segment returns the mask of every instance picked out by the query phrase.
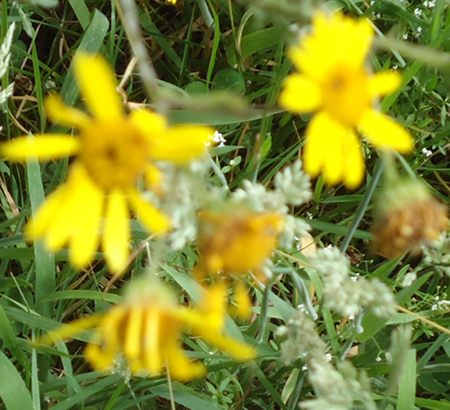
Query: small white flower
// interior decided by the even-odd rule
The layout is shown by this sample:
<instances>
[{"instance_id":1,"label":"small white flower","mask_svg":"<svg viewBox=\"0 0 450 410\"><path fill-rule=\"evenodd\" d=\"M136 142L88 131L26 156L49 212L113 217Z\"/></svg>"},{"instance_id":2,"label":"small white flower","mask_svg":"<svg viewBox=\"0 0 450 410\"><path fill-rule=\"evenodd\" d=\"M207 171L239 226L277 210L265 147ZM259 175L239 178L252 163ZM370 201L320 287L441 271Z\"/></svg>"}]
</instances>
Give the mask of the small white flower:
<instances>
[{"instance_id":1,"label":"small white flower","mask_svg":"<svg viewBox=\"0 0 450 410\"><path fill-rule=\"evenodd\" d=\"M418 8L417 7L414 11L414 15L417 17L421 17L422 15L422 10Z\"/></svg>"},{"instance_id":2,"label":"small white flower","mask_svg":"<svg viewBox=\"0 0 450 410\"><path fill-rule=\"evenodd\" d=\"M225 146L226 140L223 136L224 135L216 130L214 134L211 137L211 139L215 146L221 147ZM208 142L204 145L209 146L213 145L212 144L211 142Z\"/></svg>"},{"instance_id":3,"label":"small white flower","mask_svg":"<svg viewBox=\"0 0 450 410\"><path fill-rule=\"evenodd\" d=\"M407 287L411 285L416 279L417 277L417 273L415 272L409 272L408 275L407 273L403 279L402 284L403 287Z\"/></svg>"},{"instance_id":4,"label":"small white flower","mask_svg":"<svg viewBox=\"0 0 450 410\"><path fill-rule=\"evenodd\" d=\"M432 151L427 149L428 148L424 148L423 147L422 152L426 157L428 157L432 156L433 152Z\"/></svg>"}]
</instances>

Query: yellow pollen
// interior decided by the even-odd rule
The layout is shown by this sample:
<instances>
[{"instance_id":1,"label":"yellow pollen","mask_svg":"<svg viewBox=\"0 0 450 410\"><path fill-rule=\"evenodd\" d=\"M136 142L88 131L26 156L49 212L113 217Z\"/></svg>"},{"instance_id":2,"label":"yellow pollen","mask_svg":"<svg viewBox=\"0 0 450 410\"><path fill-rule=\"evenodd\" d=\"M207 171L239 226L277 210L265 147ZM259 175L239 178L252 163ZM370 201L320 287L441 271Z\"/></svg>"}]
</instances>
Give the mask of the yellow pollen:
<instances>
[{"instance_id":1,"label":"yellow pollen","mask_svg":"<svg viewBox=\"0 0 450 410\"><path fill-rule=\"evenodd\" d=\"M362 113L372 107L372 98L369 91L369 77L363 67L348 67L342 66L340 67L334 67L324 85L323 102L324 109L337 121L351 127L356 127L359 123Z\"/></svg>"},{"instance_id":2,"label":"yellow pollen","mask_svg":"<svg viewBox=\"0 0 450 410\"><path fill-rule=\"evenodd\" d=\"M150 143L135 126L124 118L121 118L114 122L96 121L88 128L81 133L80 137L83 141L80 154L80 158L93 181L105 191L109 191L115 188L127 188L133 185L136 180L146 169L150 152Z\"/></svg>"}]
</instances>

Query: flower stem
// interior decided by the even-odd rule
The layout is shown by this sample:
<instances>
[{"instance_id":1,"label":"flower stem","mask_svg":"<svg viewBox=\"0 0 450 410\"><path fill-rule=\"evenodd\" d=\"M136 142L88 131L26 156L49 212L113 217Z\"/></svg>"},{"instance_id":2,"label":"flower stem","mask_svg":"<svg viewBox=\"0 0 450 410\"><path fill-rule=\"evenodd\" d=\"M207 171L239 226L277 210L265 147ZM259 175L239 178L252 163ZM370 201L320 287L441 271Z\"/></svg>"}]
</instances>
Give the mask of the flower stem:
<instances>
[{"instance_id":1,"label":"flower stem","mask_svg":"<svg viewBox=\"0 0 450 410\"><path fill-rule=\"evenodd\" d=\"M117 11L123 24L134 55L137 60L137 65L148 94L153 103L157 104L160 99L160 95L157 82L157 75L152 63L148 55L147 49L141 31L138 16L137 8L134 0L114 0L116 5Z\"/></svg>"}]
</instances>

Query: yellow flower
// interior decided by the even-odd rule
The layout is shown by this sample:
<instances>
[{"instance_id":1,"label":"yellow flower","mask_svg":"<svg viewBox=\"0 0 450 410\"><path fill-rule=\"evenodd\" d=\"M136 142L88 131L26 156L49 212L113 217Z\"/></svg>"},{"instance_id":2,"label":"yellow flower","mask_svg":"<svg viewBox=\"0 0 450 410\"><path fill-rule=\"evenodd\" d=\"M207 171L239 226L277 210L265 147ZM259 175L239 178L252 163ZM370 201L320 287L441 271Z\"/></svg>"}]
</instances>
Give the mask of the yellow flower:
<instances>
[{"instance_id":1,"label":"yellow flower","mask_svg":"<svg viewBox=\"0 0 450 410\"><path fill-rule=\"evenodd\" d=\"M272 212L254 212L241 209L234 209L224 212L204 211L199 214L200 225L198 243L201 259L195 271L198 280L202 280L209 273L215 275L215 279L221 281L234 276L236 283L234 287L234 300L235 306L231 312L242 318L248 318L251 314L251 302L246 289L243 276L251 270L260 280L264 280L263 269L264 262L270 257L277 244L277 238L284 226L284 221L282 215ZM214 285L215 289L212 294L220 289L220 285Z\"/></svg>"},{"instance_id":2,"label":"yellow flower","mask_svg":"<svg viewBox=\"0 0 450 410\"><path fill-rule=\"evenodd\" d=\"M277 244L277 237L283 227L283 217L279 214L272 212L253 212L240 209L223 212L204 211L199 214L200 228L198 242L203 264L208 272L214 273L223 272L227 273L244 274L250 271L258 273L265 260L270 257Z\"/></svg>"},{"instance_id":3,"label":"yellow flower","mask_svg":"<svg viewBox=\"0 0 450 410\"><path fill-rule=\"evenodd\" d=\"M53 332L41 339L41 343L48 343L57 338L67 338L96 325L95 332L85 351L86 358L97 371L110 372L119 366L133 374L154 377L166 372L174 379L185 381L204 376L206 372L205 366L188 358L182 349L181 333L186 332L201 338L209 344L227 352L238 361L246 361L255 358L255 350L250 346L230 338L223 334L223 319L219 324L216 317L196 309L180 307L176 301L175 295L160 282L140 279L130 286L124 302L114 307L103 315L85 318ZM223 309L218 313L223 317L225 313Z\"/></svg>"},{"instance_id":4,"label":"yellow flower","mask_svg":"<svg viewBox=\"0 0 450 410\"><path fill-rule=\"evenodd\" d=\"M279 98L280 105L290 111L297 113L317 112L307 129L304 151L304 170L314 177L323 171L325 180L328 184L345 183L348 188L355 188L360 184L364 175L364 162L360 144L357 137L357 130L361 133L375 146L385 150L396 150L401 153L409 153L413 147L412 138L406 130L391 119L378 112L374 107L378 98L393 92L401 86L401 76L395 72L385 72L372 75L364 65L373 39L373 29L367 20L354 20L337 13L330 17L321 12L314 17L312 24L312 33L304 37L301 44L290 49L289 55L299 73L288 75Z\"/></svg>"},{"instance_id":5,"label":"yellow flower","mask_svg":"<svg viewBox=\"0 0 450 410\"><path fill-rule=\"evenodd\" d=\"M137 179L143 176L150 187L161 177L153 161L170 161L180 166L205 153L205 144L215 132L210 127L191 125L168 126L166 119L162 116L145 109L134 111L129 115L125 115L116 86L116 82L112 70L103 58L87 54L79 54L74 61L75 76L86 103L94 117L65 105L58 95L50 95L46 101L46 111L53 121L62 125L78 128L78 138L63 134L52 134L36 135L36 138L22 137L1 146L1 154L10 160L21 161L26 159L53 160L68 156L77 155L70 170L67 181L52 194L26 227L26 235L32 240L43 238L48 251L56 251L68 243L70 247L70 262L77 268L84 268L93 257L101 239L101 247L111 270L118 271L124 267L129 253L128 243L130 238L129 215L131 209L147 229L156 233L165 231L169 225L167 217L141 198L136 188Z\"/></svg>"}]
</instances>

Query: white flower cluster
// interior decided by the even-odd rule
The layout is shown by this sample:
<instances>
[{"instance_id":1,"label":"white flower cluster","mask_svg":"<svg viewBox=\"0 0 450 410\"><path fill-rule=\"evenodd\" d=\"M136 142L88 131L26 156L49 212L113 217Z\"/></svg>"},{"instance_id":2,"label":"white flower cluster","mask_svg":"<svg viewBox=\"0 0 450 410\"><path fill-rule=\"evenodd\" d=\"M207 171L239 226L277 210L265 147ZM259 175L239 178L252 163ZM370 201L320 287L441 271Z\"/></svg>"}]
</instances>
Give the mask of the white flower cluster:
<instances>
[{"instance_id":1,"label":"white flower cluster","mask_svg":"<svg viewBox=\"0 0 450 410\"><path fill-rule=\"evenodd\" d=\"M248 180L243 180L242 187L233 192L232 197L232 202L243 205L247 208L256 212L273 211L284 213L288 211L285 199L283 194L277 191L272 191L268 190L261 184L252 182Z\"/></svg>"},{"instance_id":2,"label":"white flower cluster","mask_svg":"<svg viewBox=\"0 0 450 410\"><path fill-rule=\"evenodd\" d=\"M302 162L298 160L274 176L274 190L267 190L263 185L246 180L241 189L237 189L233 194L233 201L238 202L243 202L248 207L256 211L269 211L288 212L288 204L298 206L310 200L312 196L311 188L310 177L302 171Z\"/></svg>"},{"instance_id":3,"label":"white flower cluster","mask_svg":"<svg viewBox=\"0 0 450 410\"><path fill-rule=\"evenodd\" d=\"M433 247L422 246L422 250L424 255L424 261L426 264L438 266L441 268L446 275L450 276L450 233L444 233L434 245Z\"/></svg>"},{"instance_id":4,"label":"white flower cluster","mask_svg":"<svg viewBox=\"0 0 450 410\"><path fill-rule=\"evenodd\" d=\"M299 358L303 361L308 372L308 378L316 394L316 399L301 402L299 406L307 410L349 410L353 408L353 402L358 401L368 410L375 410L375 406L370 394L370 384L363 374L359 374L349 362L343 362L339 364L338 370L331 364L329 354L325 353L327 346L316 330L316 326L301 307L288 322L286 326L281 326L277 331L277 335L287 337L282 346L282 357L285 364L290 364Z\"/></svg>"},{"instance_id":5,"label":"white flower cluster","mask_svg":"<svg viewBox=\"0 0 450 410\"><path fill-rule=\"evenodd\" d=\"M316 270L320 273L322 277L324 296L326 306L331 310L345 317L354 317L360 313L365 308L372 308L376 316L384 317L391 317L396 311L396 305L394 296L388 287L376 278L369 280L360 277L355 281L351 279L350 272L350 264L348 259L336 248L331 247L318 250L316 254L309 255L310 261Z\"/></svg>"},{"instance_id":6,"label":"white flower cluster","mask_svg":"<svg viewBox=\"0 0 450 410\"><path fill-rule=\"evenodd\" d=\"M286 326L280 326L277 330L277 335L282 336L286 336L286 340L282 344L282 354L283 362L289 365L299 358L308 363L312 360L322 360L327 361L325 357L325 352L327 347L325 343L317 332L315 324L305 312L303 308L299 308L288 321Z\"/></svg>"},{"instance_id":7,"label":"white flower cluster","mask_svg":"<svg viewBox=\"0 0 450 410\"><path fill-rule=\"evenodd\" d=\"M275 187L278 192L282 193L285 199L286 203L296 206L298 206L310 200L312 196L310 177L302 171L302 162L298 160L275 175L274 182Z\"/></svg>"},{"instance_id":8,"label":"white flower cluster","mask_svg":"<svg viewBox=\"0 0 450 410\"><path fill-rule=\"evenodd\" d=\"M306 236L311 229L310 225L303 219L297 218L291 215L286 215L285 220L285 224L283 233L279 236L279 243L281 247L286 248L290 248L294 242L298 242L299 239Z\"/></svg>"},{"instance_id":9,"label":"white flower cluster","mask_svg":"<svg viewBox=\"0 0 450 410\"><path fill-rule=\"evenodd\" d=\"M376 410L376 406L370 394L370 384L364 373L359 374L353 366L348 362L342 362L339 366L339 371L334 368L331 364L323 361L317 361L313 360L308 365L310 372L308 378L315 391L317 398L313 400L309 400L299 403L300 407L307 410L349 410L353 409L353 402L356 401L362 406L358 408L364 408L368 410Z\"/></svg>"},{"instance_id":10,"label":"white flower cluster","mask_svg":"<svg viewBox=\"0 0 450 410\"><path fill-rule=\"evenodd\" d=\"M12 23L9 27L3 42L0 48L0 80L4 76L8 68L10 61L11 55L10 51L14 32L15 28L15 23ZM8 97L12 95L14 83L12 83L3 90L0 89L0 104L2 104L6 101Z\"/></svg>"},{"instance_id":11,"label":"white flower cluster","mask_svg":"<svg viewBox=\"0 0 450 410\"><path fill-rule=\"evenodd\" d=\"M203 197L206 191L204 182L210 167L208 162L200 159L192 162L187 166L182 169L166 164L160 165L164 172L164 177L162 189L165 192L162 206L165 212L170 217L172 230L169 235L169 239L172 249L179 250L196 237L198 228L197 225L197 215L199 210L203 204ZM152 203L157 203L157 198L152 198Z\"/></svg>"}]
</instances>

